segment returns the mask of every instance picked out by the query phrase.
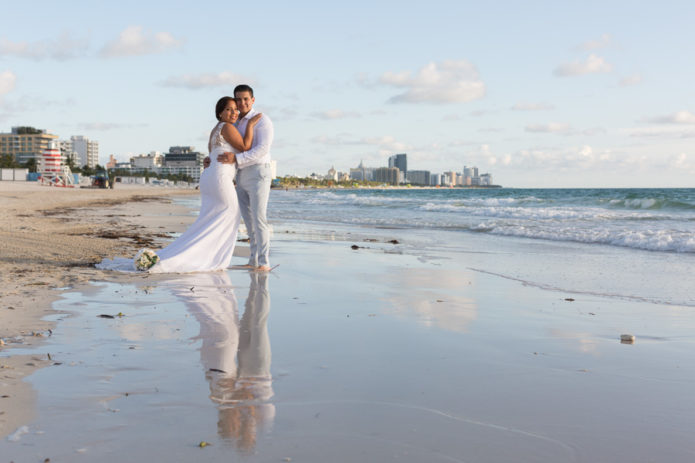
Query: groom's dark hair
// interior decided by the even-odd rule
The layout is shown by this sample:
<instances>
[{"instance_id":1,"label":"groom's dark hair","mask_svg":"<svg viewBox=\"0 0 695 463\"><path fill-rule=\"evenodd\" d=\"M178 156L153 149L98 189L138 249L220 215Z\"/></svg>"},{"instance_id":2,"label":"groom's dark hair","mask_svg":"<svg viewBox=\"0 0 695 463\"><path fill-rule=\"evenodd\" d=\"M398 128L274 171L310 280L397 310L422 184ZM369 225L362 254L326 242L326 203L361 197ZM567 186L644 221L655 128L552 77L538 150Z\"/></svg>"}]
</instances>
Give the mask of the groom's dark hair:
<instances>
[{"instance_id":1,"label":"groom's dark hair","mask_svg":"<svg viewBox=\"0 0 695 463\"><path fill-rule=\"evenodd\" d=\"M236 98L236 93L239 92L249 92L252 98L254 97L253 89L248 85L244 84L239 84L241 85L236 86L234 90L234 95Z\"/></svg>"}]
</instances>

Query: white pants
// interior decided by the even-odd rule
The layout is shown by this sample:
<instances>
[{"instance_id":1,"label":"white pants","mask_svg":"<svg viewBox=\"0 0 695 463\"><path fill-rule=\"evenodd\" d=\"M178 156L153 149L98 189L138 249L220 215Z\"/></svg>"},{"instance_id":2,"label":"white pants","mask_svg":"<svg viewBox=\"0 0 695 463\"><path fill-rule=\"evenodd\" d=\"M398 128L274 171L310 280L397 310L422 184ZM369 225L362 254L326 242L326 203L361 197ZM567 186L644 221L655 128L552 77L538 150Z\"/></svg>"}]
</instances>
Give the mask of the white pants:
<instances>
[{"instance_id":1,"label":"white pants","mask_svg":"<svg viewBox=\"0 0 695 463\"><path fill-rule=\"evenodd\" d=\"M271 174L270 163L251 165L238 170L236 178L236 188L241 215L248 231L250 251L249 265L256 266L269 266L269 228L267 220L267 206L270 192Z\"/></svg>"}]
</instances>

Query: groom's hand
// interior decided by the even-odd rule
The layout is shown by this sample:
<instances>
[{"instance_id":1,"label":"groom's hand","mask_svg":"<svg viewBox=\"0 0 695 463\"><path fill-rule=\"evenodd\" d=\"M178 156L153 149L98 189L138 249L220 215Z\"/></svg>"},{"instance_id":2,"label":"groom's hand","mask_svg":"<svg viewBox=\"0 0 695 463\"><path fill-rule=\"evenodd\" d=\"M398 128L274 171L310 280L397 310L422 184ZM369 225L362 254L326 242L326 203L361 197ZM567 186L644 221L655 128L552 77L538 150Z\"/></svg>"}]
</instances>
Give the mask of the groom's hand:
<instances>
[{"instance_id":1,"label":"groom's hand","mask_svg":"<svg viewBox=\"0 0 695 463\"><path fill-rule=\"evenodd\" d=\"M236 158L234 153L230 152L225 152L225 153L218 155L217 160L221 163L228 164L232 164L236 162Z\"/></svg>"},{"instance_id":2,"label":"groom's hand","mask_svg":"<svg viewBox=\"0 0 695 463\"><path fill-rule=\"evenodd\" d=\"M203 163L204 169L209 167L211 163L210 157L208 156L206 156L203 161Z\"/></svg>"}]
</instances>

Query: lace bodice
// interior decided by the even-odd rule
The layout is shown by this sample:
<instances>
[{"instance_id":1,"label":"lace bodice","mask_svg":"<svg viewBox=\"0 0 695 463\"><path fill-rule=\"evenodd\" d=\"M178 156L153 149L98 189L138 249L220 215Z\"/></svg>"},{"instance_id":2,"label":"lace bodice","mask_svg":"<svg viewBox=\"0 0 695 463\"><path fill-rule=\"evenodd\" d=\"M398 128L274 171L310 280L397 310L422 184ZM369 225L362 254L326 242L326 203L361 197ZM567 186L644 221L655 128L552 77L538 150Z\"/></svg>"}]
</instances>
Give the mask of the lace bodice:
<instances>
[{"instance_id":1,"label":"lace bodice","mask_svg":"<svg viewBox=\"0 0 695 463\"><path fill-rule=\"evenodd\" d=\"M216 127L213 132L211 140L211 152L231 152L238 153L238 151L230 144L225 140L222 134L222 129L225 123L220 121Z\"/></svg>"}]
</instances>

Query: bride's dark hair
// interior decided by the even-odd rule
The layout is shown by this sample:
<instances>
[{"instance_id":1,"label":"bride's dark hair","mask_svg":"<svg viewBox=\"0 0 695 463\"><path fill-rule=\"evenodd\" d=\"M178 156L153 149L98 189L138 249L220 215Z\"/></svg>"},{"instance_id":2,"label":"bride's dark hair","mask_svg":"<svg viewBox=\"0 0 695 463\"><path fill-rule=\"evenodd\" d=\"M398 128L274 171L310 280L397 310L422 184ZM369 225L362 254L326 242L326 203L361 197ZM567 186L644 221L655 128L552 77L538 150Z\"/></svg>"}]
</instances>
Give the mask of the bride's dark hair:
<instances>
[{"instance_id":1,"label":"bride's dark hair","mask_svg":"<svg viewBox=\"0 0 695 463\"><path fill-rule=\"evenodd\" d=\"M226 107L229 100L234 100L234 98L228 96L224 96L218 100L215 110L215 115L218 121L220 120L219 115Z\"/></svg>"}]
</instances>

